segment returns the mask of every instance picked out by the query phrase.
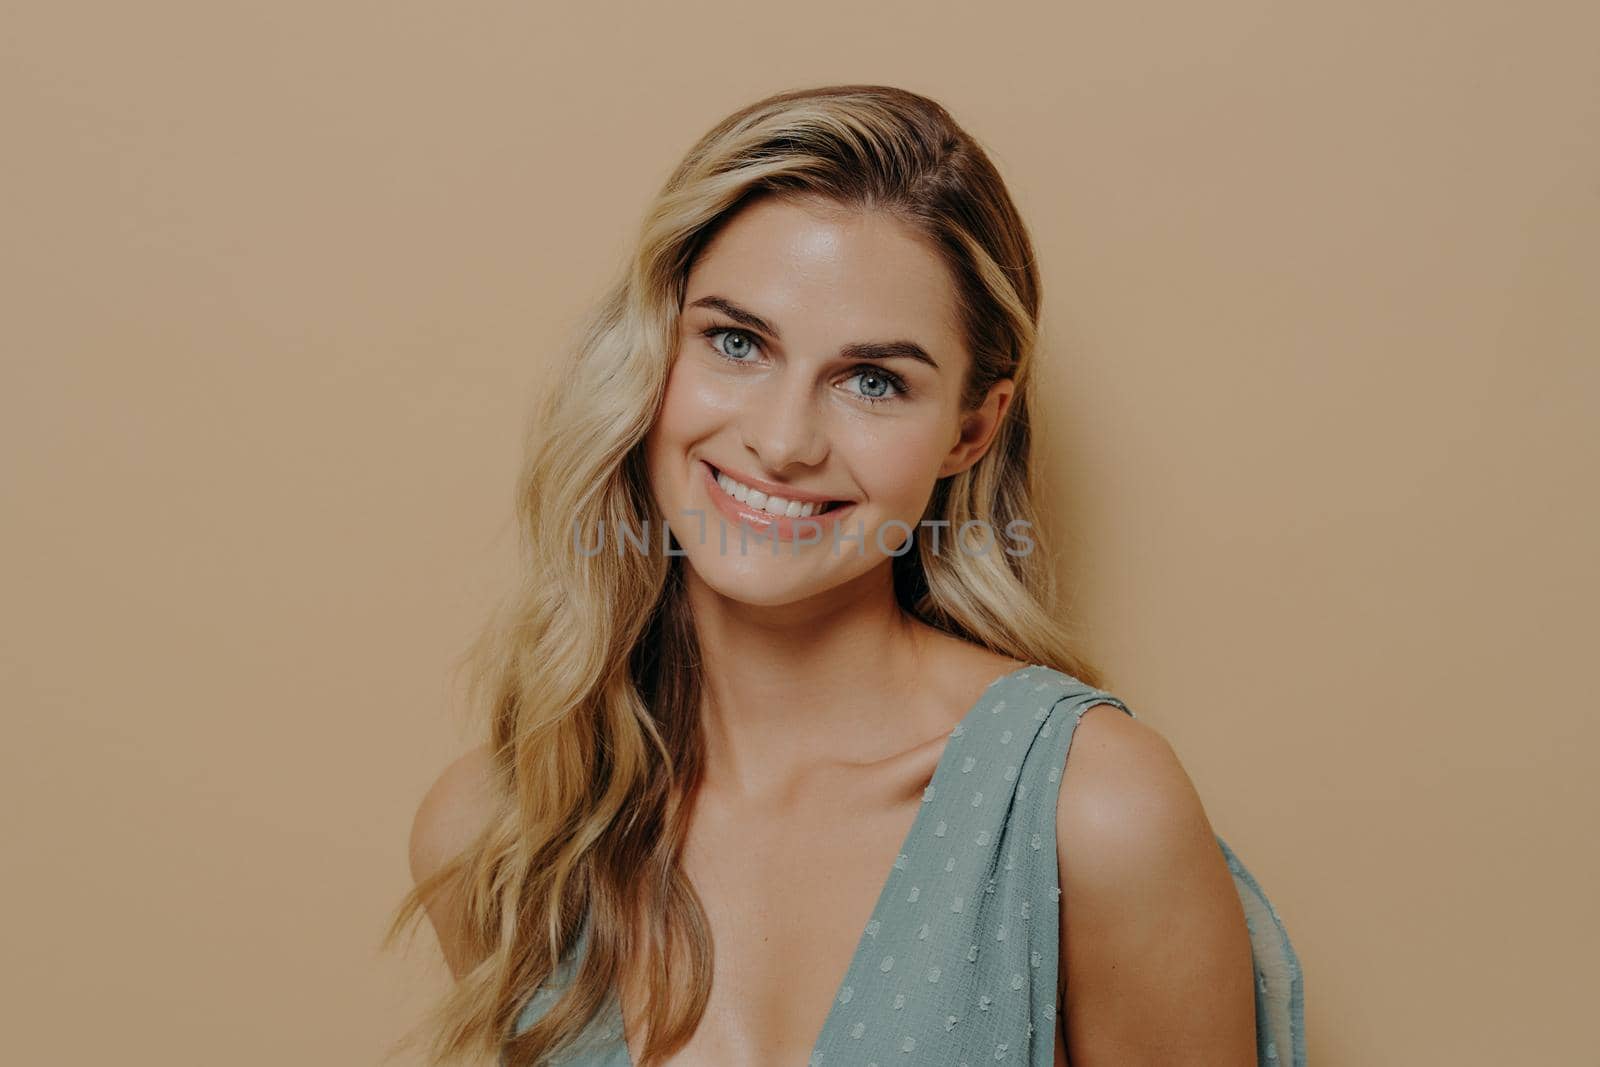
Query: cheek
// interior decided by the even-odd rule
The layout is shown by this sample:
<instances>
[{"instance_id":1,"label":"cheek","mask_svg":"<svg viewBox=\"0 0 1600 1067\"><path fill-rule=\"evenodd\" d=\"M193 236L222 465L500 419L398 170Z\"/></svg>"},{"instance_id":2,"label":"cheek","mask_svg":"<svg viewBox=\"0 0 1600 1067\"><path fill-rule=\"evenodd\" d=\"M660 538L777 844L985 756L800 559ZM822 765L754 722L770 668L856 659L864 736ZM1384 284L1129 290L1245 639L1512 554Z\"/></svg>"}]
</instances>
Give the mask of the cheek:
<instances>
[{"instance_id":1,"label":"cheek","mask_svg":"<svg viewBox=\"0 0 1600 1067\"><path fill-rule=\"evenodd\" d=\"M725 421L724 404L720 403L713 384L706 381L688 361L679 359L671 370L659 412L646 437L645 449L651 480L659 493L666 486L663 479L676 479L684 468L686 452L715 433Z\"/></svg>"},{"instance_id":2,"label":"cheek","mask_svg":"<svg viewBox=\"0 0 1600 1067\"><path fill-rule=\"evenodd\" d=\"M668 437L680 441L692 440L703 435L721 423L735 403L725 384L708 374L692 359L679 358L670 373L658 422Z\"/></svg>"},{"instance_id":3,"label":"cheek","mask_svg":"<svg viewBox=\"0 0 1600 1067\"><path fill-rule=\"evenodd\" d=\"M902 422L878 432L861 435L852 447L851 468L859 472L866 495L894 513L920 514L939 475L939 468L948 453L948 445L940 426L922 426Z\"/></svg>"}]
</instances>

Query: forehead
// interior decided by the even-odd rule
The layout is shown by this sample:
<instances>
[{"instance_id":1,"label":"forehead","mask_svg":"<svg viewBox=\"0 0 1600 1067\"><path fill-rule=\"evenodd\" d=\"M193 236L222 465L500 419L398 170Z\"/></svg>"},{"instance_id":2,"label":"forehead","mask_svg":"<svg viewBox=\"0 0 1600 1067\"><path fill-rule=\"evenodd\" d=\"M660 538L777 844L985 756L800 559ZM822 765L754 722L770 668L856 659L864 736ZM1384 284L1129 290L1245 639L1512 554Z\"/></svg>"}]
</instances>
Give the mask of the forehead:
<instances>
[{"instance_id":1,"label":"forehead","mask_svg":"<svg viewBox=\"0 0 1600 1067\"><path fill-rule=\"evenodd\" d=\"M958 344L955 288L944 260L902 222L884 213L858 211L818 202L797 203L770 197L748 206L723 226L698 258L687 280L686 303L707 295L724 296L772 320L786 338L808 332L817 337L849 334L848 340L871 340L898 337L917 340L931 351L953 352Z\"/></svg>"}]
</instances>

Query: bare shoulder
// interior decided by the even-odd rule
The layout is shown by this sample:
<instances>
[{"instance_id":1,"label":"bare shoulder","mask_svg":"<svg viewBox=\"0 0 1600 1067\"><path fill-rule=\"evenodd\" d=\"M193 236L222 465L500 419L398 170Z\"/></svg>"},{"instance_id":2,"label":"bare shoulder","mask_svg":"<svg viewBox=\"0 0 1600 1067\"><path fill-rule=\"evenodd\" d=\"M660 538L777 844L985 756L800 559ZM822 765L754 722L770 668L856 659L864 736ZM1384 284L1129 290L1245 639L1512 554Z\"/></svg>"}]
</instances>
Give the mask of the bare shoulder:
<instances>
[{"instance_id":1,"label":"bare shoulder","mask_svg":"<svg viewBox=\"0 0 1600 1067\"><path fill-rule=\"evenodd\" d=\"M1252 956L1241 903L1199 794L1169 741L1153 727L1107 704L1085 710L1071 742L1058 799L1057 824L1061 906L1061 973L1065 986L1062 1017L1072 1063L1095 1064L1253 1062L1255 1043Z\"/></svg>"},{"instance_id":2,"label":"bare shoulder","mask_svg":"<svg viewBox=\"0 0 1600 1067\"><path fill-rule=\"evenodd\" d=\"M420 883L468 847L492 815L495 807L488 745L480 745L448 764L425 792L414 815L409 844L411 868L414 879Z\"/></svg>"},{"instance_id":3,"label":"bare shoulder","mask_svg":"<svg viewBox=\"0 0 1600 1067\"><path fill-rule=\"evenodd\" d=\"M413 817L409 842L409 858L412 877L419 886L470 847L496 811L489 746L480 745L448 764L425 792ZM459 895L440 886L425 894L423 899L448 964L458 977L463 972L461 944L462 917Z\"/></svg>"},{"instance_id":4,"label":"bare shoulder","mask_svg":"<svg viewBox=\"0 0 1600 1067\"><path fill-rule=\"evenodd\" d=\"M1082 881L1131 873L1102 866L1106 864L1144 865L1168 857L1173 846L1192 845L1195 834L1211 832L1200 798L1176 752L1159 730L1111 705L1099 704L1084 711L1071 740L1058 799L1058 837L1064 846L1070 843L1073 852L1072 879Z\"/></svg>"}]
</instances>

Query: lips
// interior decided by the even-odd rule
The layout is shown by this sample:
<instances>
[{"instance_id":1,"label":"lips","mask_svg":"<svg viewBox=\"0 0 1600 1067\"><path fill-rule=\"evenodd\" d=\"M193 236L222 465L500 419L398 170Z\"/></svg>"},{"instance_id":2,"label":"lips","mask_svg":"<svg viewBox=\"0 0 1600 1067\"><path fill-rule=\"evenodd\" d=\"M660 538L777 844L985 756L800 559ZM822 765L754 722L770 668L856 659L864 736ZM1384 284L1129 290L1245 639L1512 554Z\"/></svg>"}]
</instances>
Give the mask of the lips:
<instances>
[{"instance_id":1,"label":"lips","mask_svg":"<svg viewBox=\"0 0 1600 1067\"><path fill-rule=\"evenodd\" d=\"M814 507L813 516L829 509L850 502L842 499L819 499L817 495L797 490L787 490L779 486L768 488L762 485L759 489L770 498L775 497L788 501L797 501L803 504L810 504ZM734 475L728 474L729 479L748 488L758 488L747 480ZM711 468L713 479L727 473L711 464L706 464Z\"/></svg>"},{"instance_id":2,"label":"lips","mask_svg":"<svg viewBox=\"0 0 1600 1067\"><path fill-rule=\"evenodd\" d=\"M700 460L704 486L713 506L729 522L746 525L759 533L786 540L802 537L808 540L818 540L856 505L850 501L831 501L826 509L807 517L777 516L739 501L725 492L717 481L718 470L704 460Z\"/></svg>"}]
</instances>

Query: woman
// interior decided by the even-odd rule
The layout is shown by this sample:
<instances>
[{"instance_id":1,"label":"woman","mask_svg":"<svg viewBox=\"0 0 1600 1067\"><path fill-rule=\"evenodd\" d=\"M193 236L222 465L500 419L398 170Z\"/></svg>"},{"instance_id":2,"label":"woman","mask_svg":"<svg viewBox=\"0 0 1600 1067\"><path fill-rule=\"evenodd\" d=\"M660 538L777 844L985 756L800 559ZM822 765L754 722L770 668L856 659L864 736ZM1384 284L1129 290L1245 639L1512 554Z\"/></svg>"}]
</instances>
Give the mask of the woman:
<instances>
[{"instance_id":1,"label":"woman","mask_svg":"<svg viewBox=\"0 0 1600 1067\"><path fill-rule=\"evenodd\" d=\"M528 577L476 647L473 693L489 711L488 742L446 769L418 808L410 849L417 883L393 929L426 909L458 983L429 1023L434 1058L490 1053L506 1064L758 1065L1017 1062L1029 1065L1242 1064L1268 1061L1258 1009L1268 976L1253 961L1244 871L1213 832L1189 778L1167 742L1104 689L1062 623L1036 508L1031 411L1040 287L1029 237L1001 180L980 147L933 100L885 86L847 86L778 94L729 116L694 145L653 204L628 271L603 303L543 407L520 490Z\"/></svg>"}]
</instances>

